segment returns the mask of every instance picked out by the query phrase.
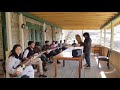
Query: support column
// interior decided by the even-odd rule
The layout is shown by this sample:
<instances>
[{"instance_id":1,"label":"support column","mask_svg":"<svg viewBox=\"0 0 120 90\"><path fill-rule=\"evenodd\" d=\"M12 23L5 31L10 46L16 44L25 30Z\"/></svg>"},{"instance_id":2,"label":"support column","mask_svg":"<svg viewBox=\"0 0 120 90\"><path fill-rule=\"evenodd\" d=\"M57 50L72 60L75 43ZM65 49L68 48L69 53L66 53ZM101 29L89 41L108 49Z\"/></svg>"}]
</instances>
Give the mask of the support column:
<instances>
[{"instance_id":1,"label":"support column","mask_svg":"<svg viewBox=\"0 0 120 90\"><path fill-rule=\"evenodd\" d=\"M51 25L52 35L52 42L53 40L53 27Z\"/></svg>"},{"instance_id":2,"label":"support column","mask_svg":"<svg viewBox=\"0 0 120 90\"><path fill-rule=\"evenodd\" d=\"M56 35L57 37L56 32L56 26L55 29L55 42L56 40Z\"/></svg>"},{"instance_id":3,"label":"support column","mask_svg":"<svg viewBox=\"0 0 120 90\"><path fill-rule=\"evenodd\" d=\"M36 35L35 37L36 34L34 28L33 31L33 41L36 42L36 37L35 39Z\"/></svg>"},{"instance_id":4,"label":"support column","mask_svg":"<svg viewBox=\"0 0 120 90\"><path fill-rule=\"evenodd\" d=\"M45 33L46 28L46 24L44 22L43 27L44 37L44 41L46 41L46 31Z\"/></svg>"},{"instance_id":5,"label":"support column","mask_svg":"<svg viewBox=\"0 0 120 90\"><path fill-rule=\"evenodd\" d=\"M100 44L101 46L101 42L102 34L102 29L100 29Z\"/></svg>"},{"instance_id":6,"label":"support column","mask_svg":"<svg viewBox=\"0 0 120 90\"><path fill-rule=\"evenodd\" d=\"M106 29L104 27L104 47L106 43Z\"/></svg>"},{"instance_id":7,"label":"support column","mask_svg":"<svg viewBox=\"0 0 120 90\"><path fill-rule=\"evenodd\" d=\"M6 26L7 34L8 38L7 36L8 46L8 51L9 53L12 49L12 38L11 25L11 13L10 12L6 12Z\"/></svg>"},{"instance_id":8,"label":"support column","mask_svg":"<svg viewBox=\"0 0 120 90\"><path fill-rule=\"evenodd\" d=\"M20 46L21 44L23 51L24 49L24 45L25 47L24 42L24 29L20 26L24 23L23 20L23 15L21 13L19 16L19 24L20 36L19 34L20 38Z\"/></svg>"},{"instance_id":9,"label":"support column","mask_svg":"<svg viewBox=\"0 0 120 90\"><path fill-rule=\"evenodd\" d=\"M2 24L1 22L2 26L2 36L3 48L3 59L5 62L6 58L6 52L8 48L7 43L8 40L7 39L6 24L6 19L5 12L1 12L1 20ZM2 52L1 51L1 53L2 53Z\"/></svg>"},{"instance_id":10,"label":"support column","mask_svg":"<svg viewBox=\"0 0 120 90\"><path fill-rule=\"evenodd\" d=\"M82 42L83 40L83 29L82 31Z\"/></svg>"},{"instance_id":11,"label":"support column","mask_svg":"<svg viewBox=\"0 0 120 90\"><path fill-rule=\"evenodd\" d=\"M62 40L62 30L61 28L60 37L61 35L60 40Z\"/></svg>"},{"instance_id":12,"label":"support column","mask_svg":"<svg viewBox=\"0 0 120 90\"><path fill-rule=\"evenodd\" d=\"M113 49L114 47L114 31L113 22L111 22L111 41L110 48Z\"/></svg>"}]
</instances>

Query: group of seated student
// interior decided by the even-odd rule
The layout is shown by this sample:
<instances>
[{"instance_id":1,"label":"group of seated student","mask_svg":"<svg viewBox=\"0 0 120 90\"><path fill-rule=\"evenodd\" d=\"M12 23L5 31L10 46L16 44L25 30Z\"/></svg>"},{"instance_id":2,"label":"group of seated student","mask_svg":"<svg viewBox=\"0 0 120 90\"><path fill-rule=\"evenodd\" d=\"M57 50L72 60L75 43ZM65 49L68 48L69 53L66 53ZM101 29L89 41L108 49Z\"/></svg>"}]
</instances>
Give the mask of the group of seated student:
<instances>
[{"instance_id":1,"label":"group of seated student","mask_svg":"<svg viewBox=\"0 0 120 90\"><path fill-rule=\"evenodd\" d=\"M28 47L25 49L23 53L22 52L22 47L18 44L14 45L13 49L12 49L8 58L8 60L6 60L6 78L11 78L9 77L14 78L25 78L23 77L28 76L30 78L34 78L34 74L35 74L34 70L33 65L37 65L38 67L38 72L39 74L40 72L39 77L46 77L48 76L44 75L42 61L39 57L37 58L36 58L30 62L24 64L24 68L22 72L21 72L17 70L17 66L21 64L25 61L30 59L33 55L37 55L37 53L34 53L35 43L33 41L29 41L28 43Z\"/></svg>"},{"instance_id":2,"label":"group of seated student","mask_svg":"<svg viewBox=\"0 0 120 90\"><path fill-rule=\"evenodd\" d=\"M43 51L47 51L47 50L49 51L43 54L45 54L48 59L49 57L49 63L53 63L53 59L51 59L52 57L60 53L60 50L56 48L58 47L57 43L54 43L57 41L53 41L51 45L50 46L49 41L45 41L45 44L42 49ZM57 63L60 64L60 63L57 59ZM53 49L53 50L49 52L50 49ZM56 49L54 49L54 48L55 48ZM56 51L57 51L57 52L56 53Z\"/></svg>"},{"instance_id":3,"label":"group of seated student","mask_svg":"<svg viewBox=\"0 0 120 90\"><path fill-rule=\"evenodd\" d=\"M13 49L12 49L8 58L6 61L6 77L9 78L34 78L35 73L34 68L35 64L38 68L38 70L37 70L39 74L39 77L46 77L48 76L44 75L44 71L47 71L46 64L49 63L53 63L53 59L50 59L54 56L58 54L62 51L66 49L67 49L67 45L65 39L63 44L61 40L59 44L58 43L57 41L53 41L51 45L49 45L49 41L45 41L45 45L42 47L40 47L40 43L38 42L34 43L33 41L29 41L28 43L28 47L25 49L23 53L22 52L22 47L18 44L14 45ZM38 57L31 61L24 64L24 68L22 72L18 71L17 68L20 65L24 62L28 60L29 61L31 57L35 56L33 55L37 55L40 54L40 57ZM60 63L57 59L57 63L60 64ZM40 52L45 51L47 52L42 53Z\"/></svg>"}]
</instances>

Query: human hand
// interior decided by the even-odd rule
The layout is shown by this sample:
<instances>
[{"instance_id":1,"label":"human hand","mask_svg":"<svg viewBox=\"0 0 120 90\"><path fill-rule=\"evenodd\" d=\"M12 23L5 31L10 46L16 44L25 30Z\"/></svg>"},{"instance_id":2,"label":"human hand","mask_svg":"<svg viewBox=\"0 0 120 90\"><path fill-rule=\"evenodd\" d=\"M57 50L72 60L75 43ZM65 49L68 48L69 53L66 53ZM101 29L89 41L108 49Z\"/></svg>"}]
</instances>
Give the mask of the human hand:
<instances>
[{"instance_id":1,"label":"human hand","mask_svg":"<svg viewBox=\"0 0 120 90\"><path fill-rule=\"evenodd\" d=\"M15 73L17 76L21 75L21 72L20 71L16 71Z\"/></svg>"},{"instance_id":2,"label":"human hand","mask_svg":"<svg viewBox=\"0 0 120 90\"><path fill-rule=\"evenodd\" d=\"M38 53L35 53L34 56L38 55Z\"/></svg>"}]
</instances>

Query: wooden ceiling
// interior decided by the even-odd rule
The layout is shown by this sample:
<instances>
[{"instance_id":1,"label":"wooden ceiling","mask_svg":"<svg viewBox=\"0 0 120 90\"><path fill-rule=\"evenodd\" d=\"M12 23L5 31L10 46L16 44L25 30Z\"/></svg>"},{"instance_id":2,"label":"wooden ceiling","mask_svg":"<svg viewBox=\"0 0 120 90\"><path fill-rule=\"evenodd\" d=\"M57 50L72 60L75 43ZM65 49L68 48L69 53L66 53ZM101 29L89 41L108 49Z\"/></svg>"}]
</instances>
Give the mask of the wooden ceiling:
<instances>
[{"instance_id":1,"label":"wooden ceiling","mask_svg":"<svg viewBox=\"0 0 120 90\"><path fill-rule=\"evenodd\" d=\"M27 12L33 15L41 18L47 21L55 24L63 28L63 29L74 30L82 30L87 29L85 30L92 29L98 29L112 18L117 14L119 13L117 12Z\"/></svg>"}]
</instances>

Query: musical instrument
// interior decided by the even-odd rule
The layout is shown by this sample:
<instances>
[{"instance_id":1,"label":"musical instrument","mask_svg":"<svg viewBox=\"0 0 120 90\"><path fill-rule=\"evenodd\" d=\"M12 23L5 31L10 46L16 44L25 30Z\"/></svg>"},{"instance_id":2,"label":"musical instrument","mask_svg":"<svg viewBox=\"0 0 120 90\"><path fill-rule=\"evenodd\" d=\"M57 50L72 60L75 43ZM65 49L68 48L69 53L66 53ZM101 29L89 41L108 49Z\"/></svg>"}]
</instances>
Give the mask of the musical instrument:
<instances>
[{"instance_id":1,"label":"musical instrument","mask_svg":"<svg viewBox=\"0 0 120 90\"><path fill-rule=\"evenodd\" d=\"M50 53L52 51L59 48L60 47L58 47L48 50L40 52L40 54L35 54L32 56L31 57L31 58L26 60L19 65L17 66L16 70L22 72L23 72L23 71L25 67L28 63L33 61L34 60L39 57L46 52Z\"/></svg>"},{"instance_id":2,"label":"musical instrument","mask_svg":"<svg viewBox=\"0 0 120 90\"><path fill-rule=\"evenodd\" d=\"M32 58L24 60L23 62L16 67L16 71L18 71L22 73L24 69L27 65L27 64L31 62L37 58L38 58L43 54L47 52L49 53L54 50L60 47L57 47L52 49L44 51L43 51L38 54L34 54L33 56L30 57ZM12 77L17 77L17 75L15 74L9 74L11 78Z\"/></svg>"},{"instance_id":3,"label":"musical instrument","mask_svg":"<svg viewBox=\"0 0 120 90\"><path fill-rule=\"evenodd\" d=\"M32 55L30 59L27 59L25 60L20 64L16 67L16 71L18 71L22 73L24 69L27 65L27 64L31 62L42 55L42 54L46 52L47 51L44 51L39 54L34 54L33 57ZM17 75L15 74L9 74L11 78L12 77L17 77Z\"/></svg>"},{"instance_id":4,"label":"musical instrument","mask_svg":"<svg viewBox=\"0 0 120 90\"><path fill-rule=\"evenodd\" d=\"M80 45L83 43L81 38L78 34L76 35L75 36L75 37L77 41Z\"/></svg>"}]
</instances>

